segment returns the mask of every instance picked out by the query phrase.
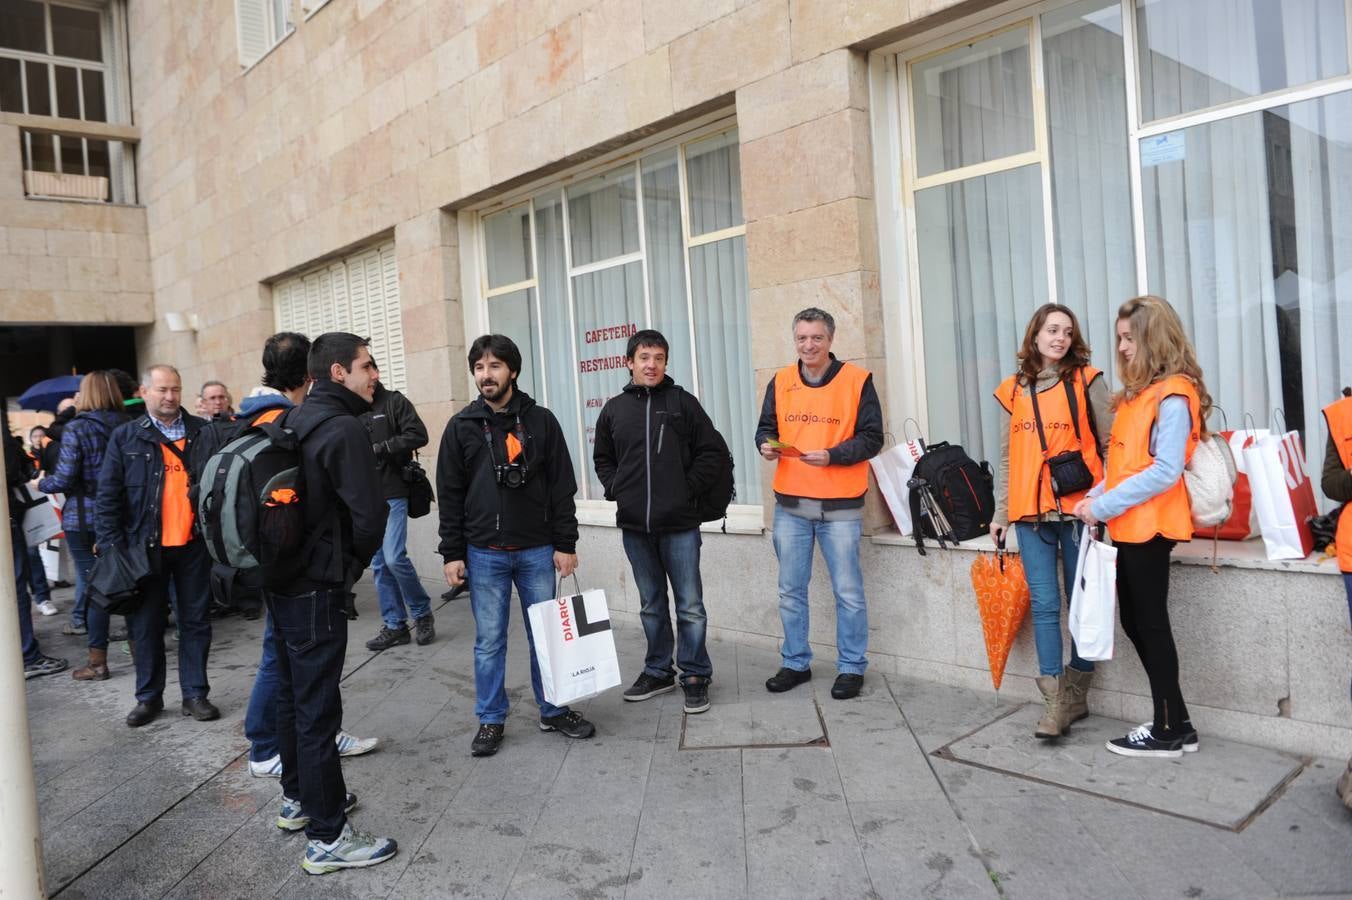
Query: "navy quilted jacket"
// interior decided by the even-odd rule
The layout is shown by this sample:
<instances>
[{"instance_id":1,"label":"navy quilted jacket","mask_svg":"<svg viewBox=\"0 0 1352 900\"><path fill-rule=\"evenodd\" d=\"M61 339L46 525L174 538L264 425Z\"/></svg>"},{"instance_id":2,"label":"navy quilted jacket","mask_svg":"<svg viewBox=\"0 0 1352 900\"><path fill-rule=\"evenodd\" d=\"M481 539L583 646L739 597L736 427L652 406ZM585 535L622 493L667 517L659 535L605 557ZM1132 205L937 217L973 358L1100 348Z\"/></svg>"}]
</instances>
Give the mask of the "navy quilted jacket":
<instances>
[{"instance_id":1,"label":"navy quilted jacket","mask_svg":"<svg viewBox=\"0 0 1352 900\"><path fill-rule=\"evenodd\" d=\"M99 474L111 432L130 418L124 413L104 410L94 410L79 414L64 427L56 470L39 482L39 489L45 493L64 493L68 498L62 512L63 527L67 532L82 530L94 533L96 515L95 500Z\"/></svg>"}]
</instances>

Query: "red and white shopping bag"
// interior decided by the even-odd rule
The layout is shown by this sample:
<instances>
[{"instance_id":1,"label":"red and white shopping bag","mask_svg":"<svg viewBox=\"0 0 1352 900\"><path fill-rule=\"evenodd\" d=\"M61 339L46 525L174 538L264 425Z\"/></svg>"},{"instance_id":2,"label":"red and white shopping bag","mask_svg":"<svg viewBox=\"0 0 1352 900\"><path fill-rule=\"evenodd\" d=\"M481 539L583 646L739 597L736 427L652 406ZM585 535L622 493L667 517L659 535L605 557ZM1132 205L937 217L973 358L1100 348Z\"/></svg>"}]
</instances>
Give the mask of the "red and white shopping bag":
<instances>
[{"instance_id":1,"label":"red and white shopping bag","mask_svg":"<svg viewBox=\"0 0 1352 900\"><path fill-rule=\"evenodd\" d=\"M557 598L531 605L528 610L532 641L539 666L543 691L547 700L558 707L592 696L622 683L604 590L590 590L565 596L556 588Z\"/></svg>"},{"instance_id":2,"label":"red and white shopping bag","mask_svg":"<svg viewBox=\"0 0 1352 900\"><path fill-rule=\"evenodd\" d=\"M924 440L915 439L905 441L883 451L869 461L876 481L899 532L903 534L911 534L913 527L910 512L909 499L910 491L906 484L912 476L916 463L925 451Z\"/></svg>"},{"instance_id":3,"label":"red and white shopping bag","mask_svg":"<svg viewBox=\"0 0 1352 900\"><path fill-rule=\"evenodd\" d=\"M1219 432L1220 436L1228 442L1237 467L1237 479L1233 489L1233 510L1231 516L1214 530L1208 529L1198 531L1196 536L1209 538L1216 537L1222 540L1246 540L1259 537L1261 528L1256 509L1253 504L1252 491L1243 454L1244 449L1254 444L1257 440L1270 434L1269 429L1247 429Z\"/></svg>"},{"instance_id":4,"label":"red and white shopping bag","mask_svg":"<svg viewBox=\"0 0 1352 900\"><path fill-rule=\"evenodd\" d=\"M1303 446L1298 432L1292 431L1283 434L1270 434L1260 438L1243 450L1254 507L1258 517L1268 559L1303 559L1314 550L1314 538L1307 519L1317 514L1312 484L1307 473Z\"/></svg>"}]
</instances>

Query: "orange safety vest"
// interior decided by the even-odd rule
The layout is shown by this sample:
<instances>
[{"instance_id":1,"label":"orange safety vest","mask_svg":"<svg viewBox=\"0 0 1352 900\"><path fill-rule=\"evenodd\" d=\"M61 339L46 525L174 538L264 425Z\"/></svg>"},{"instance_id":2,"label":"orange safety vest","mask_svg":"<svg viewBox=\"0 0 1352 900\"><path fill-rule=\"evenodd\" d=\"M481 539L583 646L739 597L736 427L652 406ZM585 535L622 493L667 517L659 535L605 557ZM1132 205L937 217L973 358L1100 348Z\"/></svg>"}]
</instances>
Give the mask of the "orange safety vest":
<instances>
[{"instance_id":1,"label":"orange safety vest","mask_svg":"<svg viewBox=\"0 0 1352 900\"><path fill-rule=\"evenodd\" d=\"M1189 461L1199 441L1200 402L1196 387L1187 376L1174 375L1152 384L1131 400L1123 400L1117 408L1109 444L1106 475L1106 489L1111 490L1128 478L1148 468L1155 461L1149 450L1151 430L1157 418L1159 405L1167 396L1180 395L1187 398L1192 424L1185 450L1185 462ZM1107 523L1109 533L1116 542L1145 543L1158 535L1176 541L1191 541L1193 530L1190 502L1182 476L1174 485L1147 501L1129 509Z\"/></svg>"},{"instance_id":2,"label":"orange safety vest","mask_svg":"<svg viewBox=\"0 0 1352 900\"><path fill-rule=\"evenodd\" d=\"M1329 431L1336 445L1341 463L1346 469L1352 469L1352 397L1345 397L1326 407L1323 411ZM1339 519L1335 540L1339 567L1342 572L1352 573L1352 514L1345 508Z\"/></svg>"},{"instance_id":3,"label":"orange safety vest","mask_svg":"<svg viewBox=\"0 0 1352 900\"><path fill-rule=\"evenodd\" d=\"M801 378L799 367L796 363L779 370L774 376L778 440L801 450L829 449L854 436L859 404L864 386L871 373L846 362L828 383L820 386L808 386ZM773 481L773 489L779 494L819 499L841 499L862 497L868 489L868 461L846 466L831 465L824 467L810 466L798 458L780 457Z\"/></svg>"},{"instance_id":4,"label":"orange safety vest","mask_svg":"<svg viewBox=\"0 0 1352 900\"><path fill-rule=\"evenodd\" d=\"M162 512L161 545L165 547L185 546L192 538L192 528L194 520L194 512L189 497L189 479L186 464L167 446L161 445L165 468L161 504ZM181 439L173 443L181 451L185 450L186 439Z\"/></svg>"},{"instance_id":5,"label":"orange safety vest","mask_svg":"<svg viewBox=\"0 0 1352 900\"><path fill-rule=\"evenodd\" d=\"M1014 521L1053 512L1058 507L1045 466L1046 460L1066 451L1079 450L1096 483L1103 478L1103 467L1090 423L1086 385L1101 375L1101 370L1084 365L1082 380L1078 372L1072 379L1071 387L1076 398L1079 436L1078 442L1065 390L1061 381L1038 393L1038 405L1048 449L1043 453L1034 416L1031 394L1021 386L1017 375L1006 378L995 391L995 397L1010 415L1008 499L1008 519ZM1068 514L1085 494L1086 490L1060 498L1061 509Z\"/></svg>"}]
</instances>

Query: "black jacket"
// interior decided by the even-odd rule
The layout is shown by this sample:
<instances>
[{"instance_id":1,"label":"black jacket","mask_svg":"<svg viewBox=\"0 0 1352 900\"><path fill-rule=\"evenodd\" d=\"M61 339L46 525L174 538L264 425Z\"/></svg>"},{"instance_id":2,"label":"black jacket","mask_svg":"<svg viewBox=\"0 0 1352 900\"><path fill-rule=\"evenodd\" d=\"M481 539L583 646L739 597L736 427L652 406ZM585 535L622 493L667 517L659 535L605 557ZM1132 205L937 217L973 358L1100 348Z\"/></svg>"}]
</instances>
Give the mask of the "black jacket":
<instances>
[{"instance_id":1,"label":"black jacket","mask_svg":"<svg viewBox=\"0 0 1352 900\"><path fill-rule=\"evenodd\" d=\"M855 435L828 449L831 465L847 466L866 461L877 455L882 447L884 439L883 419L880 402L870 374L862 387L856 418ZM767 387L754 441L758 449L767 439L778 438L778 422L776 405L775 380L772 376ZM831 382L844 365L831 353L831 363L822 382L817 385L808 385L809 389L824 387ZM859 497L823 501L824 508L838 508L863 506L863 495ZM780 504L788 507L797 506L797 498L775 493ZM799 362L799 371L801 376L803 365Z\"/></svg>"},{"instance_id":2,"label":"black jacket","mask_svg":"<svg viewBox=\"0 0 1352 900\"><path fill-rule=\"evenodd\" d=\"M162 502L165 462L161 446L169 442L146 414L113 429L108 441L99 475L96 499L96 542L101 545L136 543L152 550L157 549L160 539ZM185 438L184 456L190 458L196 437L205 421L183 411Z\"/></svg>"},{"instance_id":3,"label":"black jacket","mask_svg":"<svg viewBox=\"0 0 1352 900\"><path fill-rule=\"evenodd\" d=\"M409 483L403 479L402 469L413 457L415 451L427 445L428 433L413 404L400 392L387 389L378 383L370 412L362 416L378 461L383 493L386 499L409 498Z\"/></svg>"},{"instance_id":4,"label":"black jacket","mask_svg":"<svg viewBox=\"0 0 1352 900\"><path fill-rule=\"evenodd\" d=\"M494 414L481 397L452 417L443 434L439 450L436 474L440 542L439 551L446 562L466 559L466 545L525 548L551 544L557 552L574 553L579 533L575 509L576 475L560 426L553 414L515 387L512 398L502 412ZM507 463L505 442L508 432L516 428L518 416L524 436L522 457L530 470L524 485L514 488L497 484L493 466ZM492 443L491 455L484 431L487 425Z\"/></svg>"},{"instance_id":5,"label":"black jacket","mask_svg":"<svg viewBox=\"0 0 1352 900\"><path fill-rule=\"evenodd\" d=\"M363 398L335 382L316 382L303 403L286 414L285 425L304 434L311 428L300 445L306 494L305 528L308 534L323 529L299 581L278 593L299 593L312 590L348 588L358 578L383 540L388 508L380 489L380 480L368 433L358 418L371 408Z\"/></svg>"},{"instance_id":6,"label":"black jacket","mask_svg":"<svg viewBox=\"0 0 1352 900\"><path fill-rule=\"evenodd\" d=\"M701 525L695 500L709 489L727 458L712 422L696 398L675 384L668 375L661 384L651 389L630 382L604 405L596 424L593 457L595 470L609 500L617 501L617 526L652 533L687 530Z\"/></svg>"},{"instance_id":7,"label":"black jacket","mask_svg":"<svg viewBox=\"0 0 1352 900\"><path fill-rule=\"evenodd\" d=\"M9 492L8 505L11 529L22 522L21 508L18 502L21 498L15 493L17 489L31 480L34 475L32 464L19 439L6 431L0 437L3 444L3 458L6 488Z\"/></svg>"}]
</instances>

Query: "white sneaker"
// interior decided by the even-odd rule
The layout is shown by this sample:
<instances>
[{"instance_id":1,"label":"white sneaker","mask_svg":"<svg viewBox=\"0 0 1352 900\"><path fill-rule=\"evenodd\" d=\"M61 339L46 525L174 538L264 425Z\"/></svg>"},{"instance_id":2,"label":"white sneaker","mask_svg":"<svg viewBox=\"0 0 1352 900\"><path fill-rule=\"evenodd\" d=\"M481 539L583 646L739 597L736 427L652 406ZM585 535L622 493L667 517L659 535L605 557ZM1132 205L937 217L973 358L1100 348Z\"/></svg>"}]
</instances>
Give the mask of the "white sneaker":
<instances>
[{"instance_id":1,"label":"white sneaker","mask_svg":"<svg viewBox=\"0 0 1352 900\"><path fill-rule=\"evenodd\" d=\"M378 743L378 738L371 738L361 739L340 730L336 737L336 742L340 756L344 757L357 756L368 753L375 749Z\"/></svg>"},{"instance_id":2,"label":"white sneaker","mask_svg":"<svg viewBox=\"0 0 1352 900\"><path fill-rule=\"evenodd\" d=\"M300 866L309 874L320 875L336 871L343 868L374 866L390 859L397 853L397 842L390 838L370 836L356 830L347 822L338 838L331 843L324 843L314 840L309 840Z\"/></svg>"},{"instance_id":3,"label":"white sneaker","mask_svg":"<svg viewBox=\"0 0 1352 900\"><path fill-rule=\"evenodd\" d=\"M43 616L53 616L58 614L58 608L49 600L41 603L35 604L36 607Z\"/></svg>"},{"instance_id":4,"label":"white sneaker","mask_svg":"<svg viewBox=\"0 0 1352 900\"><path fill-rule=\"evenodd\" d=\"M265 777L280 778L283 771L279 753L268 759L260 761L249 760L248 765L250 774L255 777Z\"/></svg>"}]
</instances>

